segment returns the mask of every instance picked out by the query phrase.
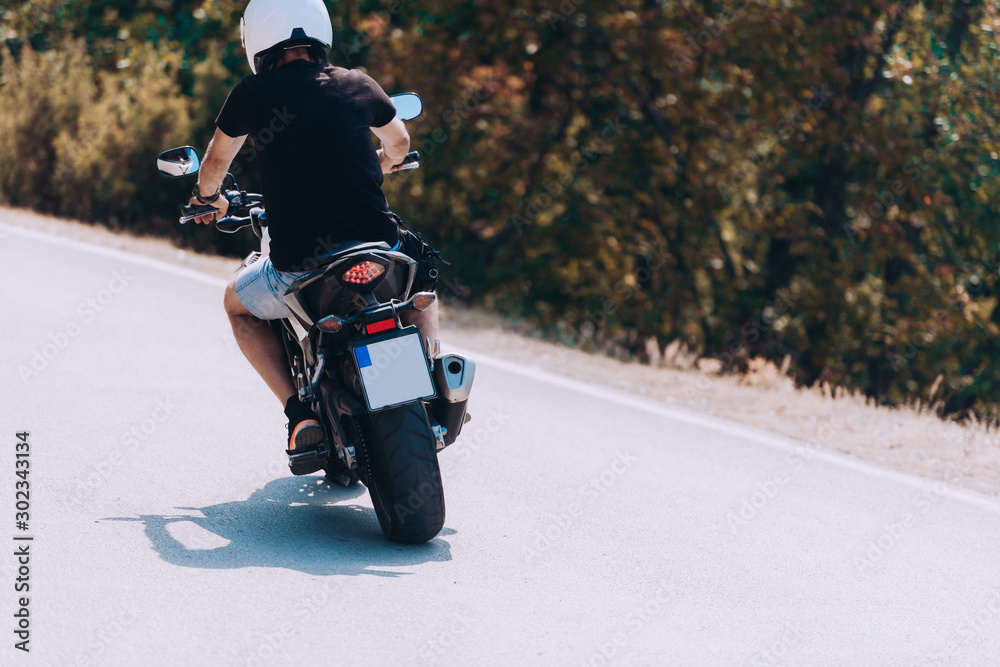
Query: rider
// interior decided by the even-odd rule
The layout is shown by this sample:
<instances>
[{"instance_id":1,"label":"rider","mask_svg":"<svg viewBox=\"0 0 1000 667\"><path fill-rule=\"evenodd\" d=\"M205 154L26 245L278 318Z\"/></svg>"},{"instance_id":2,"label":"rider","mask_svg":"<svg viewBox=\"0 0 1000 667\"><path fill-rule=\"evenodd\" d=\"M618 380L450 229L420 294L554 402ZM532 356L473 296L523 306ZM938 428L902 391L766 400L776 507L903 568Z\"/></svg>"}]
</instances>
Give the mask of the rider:
<instances>
[{"instance_id":1,"label":"rider","mask_svg":"<svg viewBox=\"0 0 1000 667\"><path fill-rule=\"evenodd\" d=\"M243 44L254 75L245 78L233 88L216 121L217 128L204 159L190 204L209 204L218 209L196 219L207 225L226 215L229 203L220 193L226 172L247 138L251 136L259 166L270 237L270 256L249 265L227 286L223 303L241 351L283 405L288 421L289 442L287 452L292 474L307 474L323 468L329 449L322 427L311 407L299 400L280 338L264 321L292 316L282 297L291 283L316 265L310 262L332 244L347 241L382 241L418 259L430 249L415 235L400 227L381 189L384 174L395 170L409 151L409 136L392 103L379 84L363 72L328 65L333 33L331 20L322 0L252 0L245 10L241 27ZM417 324L424 338L437 338L437 308L433 306L425 312L407 311L407 324ZM371 131L381 140L382 148L376 152L369 135Z\"/></svg>"}]
</instances>

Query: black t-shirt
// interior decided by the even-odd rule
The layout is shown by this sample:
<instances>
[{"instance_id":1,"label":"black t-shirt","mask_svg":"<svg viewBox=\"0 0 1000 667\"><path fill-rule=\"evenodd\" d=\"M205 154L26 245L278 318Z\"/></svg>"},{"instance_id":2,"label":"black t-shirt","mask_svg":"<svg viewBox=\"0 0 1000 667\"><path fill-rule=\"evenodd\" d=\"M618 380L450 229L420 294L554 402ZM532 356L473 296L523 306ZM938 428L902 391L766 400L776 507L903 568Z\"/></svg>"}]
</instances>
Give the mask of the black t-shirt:
<instances>
[{"instance_id":1,"label":"black t-shirt","mask_svg":"<svg viewBox=\"0 0 1000 667\"><path fill-rule=\"evenodd\" d=\"M270 254L274 266L281 271L301 271L311 267L309 260L336 243L349 240L398 242L399 232L381 188L383 176L369 128L386 126L396 116L395 108L379 84L362 72L297 59L277 69L244 78L231 92L215 123L219 129L230 137L252 136L258 160L271 239Z\"/></svg>"}]
</instances>

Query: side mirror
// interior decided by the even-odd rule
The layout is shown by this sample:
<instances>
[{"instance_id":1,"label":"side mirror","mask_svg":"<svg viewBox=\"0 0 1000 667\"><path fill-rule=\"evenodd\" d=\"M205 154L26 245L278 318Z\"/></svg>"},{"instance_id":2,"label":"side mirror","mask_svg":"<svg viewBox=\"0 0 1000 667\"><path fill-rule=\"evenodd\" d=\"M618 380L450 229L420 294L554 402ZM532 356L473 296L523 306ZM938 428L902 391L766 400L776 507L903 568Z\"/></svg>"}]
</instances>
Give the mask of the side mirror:
<instances>
[{"instance_id":1,"label":"side mirror","mask_svg":"<svg viewBox=\"0 0 1000 667\"><path fill-rule=\"evenodd\" d=\"M200 157L196 149L190 146L186 146L169 150L162 153L157 157L157 169L161 176L173 179L195 174L199 171L201 162Z\"/></svg>"},{"instance_id":2,"label":"side mirror","mask_svg":"<svg viewBox=\"0 0 1000 667\"><path fill-rule=\"evenodd\" d=\"M389 97L398 111L395 117L405 122L420 116L423 110L423 106L421 98L416 93L405 93Z\"/></svg>"}]
</instances>

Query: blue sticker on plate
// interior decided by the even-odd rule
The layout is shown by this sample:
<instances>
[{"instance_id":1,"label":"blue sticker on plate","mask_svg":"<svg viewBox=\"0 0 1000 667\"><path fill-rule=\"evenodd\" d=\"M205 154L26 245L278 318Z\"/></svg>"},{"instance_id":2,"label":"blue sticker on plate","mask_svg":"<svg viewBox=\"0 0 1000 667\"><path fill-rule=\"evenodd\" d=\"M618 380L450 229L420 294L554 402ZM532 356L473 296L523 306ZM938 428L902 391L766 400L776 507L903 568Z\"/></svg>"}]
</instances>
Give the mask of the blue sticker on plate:
<instances>
[{"instance_id":1,"label":"blue sticker on plate","mask_svg":"<svg viewBox=\"0 0 1000 667\"><path fill-rule=\"evenodd\" d=\"M355 347L355 352L359 369L366 368L372 366L372 363L369 351L367 346Z\"/></svg>"}]
</instances>

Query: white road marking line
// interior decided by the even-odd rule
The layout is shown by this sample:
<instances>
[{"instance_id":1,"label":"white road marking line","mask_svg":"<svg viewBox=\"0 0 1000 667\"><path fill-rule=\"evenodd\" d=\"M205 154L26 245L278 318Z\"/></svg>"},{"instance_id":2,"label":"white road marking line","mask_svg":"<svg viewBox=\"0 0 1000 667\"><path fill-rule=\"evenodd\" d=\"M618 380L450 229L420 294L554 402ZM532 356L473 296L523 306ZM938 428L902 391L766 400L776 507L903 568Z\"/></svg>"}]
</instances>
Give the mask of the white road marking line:
<instances>
[{"instance_id":1,"label":"white road marking line","mask_svg":"<svg viewBox=\"0 0 1000 667\"><path fill-rule=\"evenodd\" d=\"M665 405L646 398L568 378L449 345L448 350L500 370L597 398L628 408L641 410L648 413L752 441L765 446L785 451L792 451L807 444L747 426ZM0 230L36 240L127 261L218 287L224 287L229 283L225 280L190 268L181 267L126 251L107 247L5 224L0 221ZM888 469L835 452L820 450L811 452L814 457L834 465L923 490L935 480ZM945 495L956 500L1000 515L1000 500L946 483Z\"/></svg>"},{"instance_id":2,"label":"white road marking line","mask_svg":"<svg viewBox=\"0 0 1000 667\"><path fill-rule=\"evenodd\" d=\"M447 351L465 356L478 363L484 363L497 369L601 399L628 408L635 409L702 428L710 429L769 447L790 452L806 447L807 443L720 418L700 414L660 403L648 398L563 377L538 369L519 365L478 352L464 350L456 346L446 345ZM924 490L931 484L943 484L939 481L893 470L843 454L822 449L810 449L810 457L836 465ZM1000 514L1000 500L992 497L945 483L946 490L944 495L992 512Z\"/></svg>"},{"instance_id":3,"label":"white road marking line","mask_svg":"<svg viewBox=\"0 0 1000 667\"><path fill-rule=\"evenodd\" d=\"M126 251L68 238L61 237L47 233L11 225L0 222L0 230L24 237L57 245L117 259L152 268L214 286L225 288L228 284L227 280L193 269L174 265L168 262L147 257Z\"/></svg>"}]
</instances>

